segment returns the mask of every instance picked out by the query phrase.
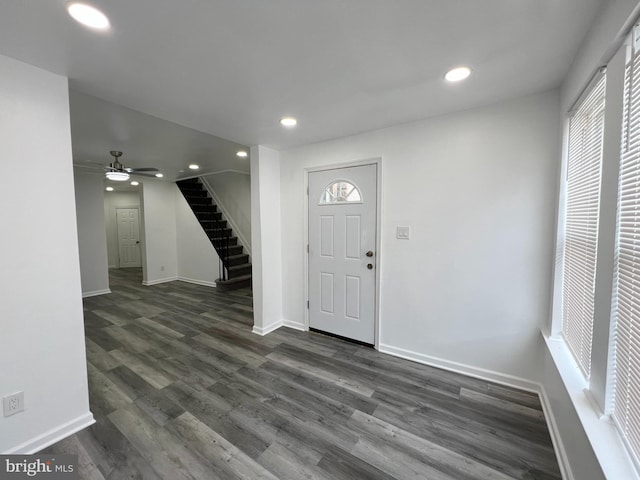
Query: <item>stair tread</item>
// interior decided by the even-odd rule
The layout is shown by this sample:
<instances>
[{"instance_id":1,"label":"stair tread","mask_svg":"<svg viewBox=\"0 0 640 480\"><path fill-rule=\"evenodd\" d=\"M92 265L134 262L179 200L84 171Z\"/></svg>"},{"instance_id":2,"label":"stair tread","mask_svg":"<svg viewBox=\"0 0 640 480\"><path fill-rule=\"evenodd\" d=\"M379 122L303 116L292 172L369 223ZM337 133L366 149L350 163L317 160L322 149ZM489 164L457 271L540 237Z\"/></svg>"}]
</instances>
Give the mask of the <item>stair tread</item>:
<instances>
[{"instance_id":1,"label":"stair tread","mask_svg":"<svg viewBox=\"0 0 640 480\"><path fill-rule=\"evenodd\" d=\"M244 268L251 267L251 263L245 263L243 264L231 266L228 267L228 270L239 270Z\"/></svg>"},{"instance_id":2,"label":"stair tread","mask_svg":"<svg viewBox=\"0 0 640 480\"><path fill-rule=\"evenodd\" d=\"M228 284L237 283L250 279L252 276L251 274L247 274L241 276L235 277L225 280L218 279L217 278L216 283L224 284Z\"/></svg>"}]
</instances>

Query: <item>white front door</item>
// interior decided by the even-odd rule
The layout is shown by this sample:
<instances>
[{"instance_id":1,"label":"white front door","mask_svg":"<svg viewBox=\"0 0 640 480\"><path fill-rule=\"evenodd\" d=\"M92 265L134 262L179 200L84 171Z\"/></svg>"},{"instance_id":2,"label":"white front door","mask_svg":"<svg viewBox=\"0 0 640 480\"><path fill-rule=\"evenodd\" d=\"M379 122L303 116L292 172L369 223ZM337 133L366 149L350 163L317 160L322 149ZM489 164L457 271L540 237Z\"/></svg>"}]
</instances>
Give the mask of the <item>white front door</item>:
<instances>
[{"instance_id":1,"label":"white front door","mask_svg":"<svg viewBox=\"0 0 640 480\"><path fill-rule=\"evenodd\" d=\"M129 209L124 209L118 208L116 211L118 238L119 254L119 267L141 267L141 258L140 253L138 209L133 208Z\"/></svg>"},{"instance_id":2,"label":"white front door","mask_svg":"<svg viewBox=\"0 0 640 480\"><path fill-rule=\"evenodd\" d=\"M376 248L377 164L309 172L309 321L312 328L374 345L375 337L375 274L377 253Z\"/></svg>"}]
</instances>

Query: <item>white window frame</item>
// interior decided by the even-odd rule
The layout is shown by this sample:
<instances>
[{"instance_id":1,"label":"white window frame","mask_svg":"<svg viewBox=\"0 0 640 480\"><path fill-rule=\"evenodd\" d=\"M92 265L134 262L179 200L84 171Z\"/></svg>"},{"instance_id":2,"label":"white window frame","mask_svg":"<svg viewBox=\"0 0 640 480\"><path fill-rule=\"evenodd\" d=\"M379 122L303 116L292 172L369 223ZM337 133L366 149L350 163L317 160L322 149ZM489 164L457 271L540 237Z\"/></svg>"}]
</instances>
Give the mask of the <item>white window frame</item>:
<instances>
[{"instance_id":1,"label":"white window frame","mask_svg":"<svg viewBox=\"0 0 640 480\"><path fill-rule=\"evenodd\" d=\"M635 35L629 52L625 71L624 100L618 185L614 288L612 303L612 331L609 351L612 368L609 376L610 408L611 416L622 437L637 468L640 464L640 350L640 308L640 137L640 49Z\"/></svg>"},{"instance_id":2,"label":"white window frame","mask_svg":"<svg viewBox=\"0 0 640 480\"><path fill-rule=\"evenodd\" d=\"M565 228L563 252L562 305L562 336L578 364L585 378L589 378L591 366L591 357L595 304L595 288L597 257L601 180L603 155L606 73L602 69L594 78L572 112L569 122L568 149L565 182Z\"/></svg>"}]
</instances>

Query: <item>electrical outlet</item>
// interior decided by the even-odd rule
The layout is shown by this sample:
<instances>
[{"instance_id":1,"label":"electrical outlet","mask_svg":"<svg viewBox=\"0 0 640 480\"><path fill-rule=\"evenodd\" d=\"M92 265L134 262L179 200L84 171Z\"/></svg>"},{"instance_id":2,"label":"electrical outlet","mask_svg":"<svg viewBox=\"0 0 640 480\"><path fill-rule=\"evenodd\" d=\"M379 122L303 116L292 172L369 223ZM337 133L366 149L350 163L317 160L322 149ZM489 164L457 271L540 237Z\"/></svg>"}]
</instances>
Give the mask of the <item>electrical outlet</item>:
<instances>
[{"instance_id":1,"label":"electrical outlet","mask_svg":"<svg viewBox=\"0 0 640 480\"><path fill-rule=\"evenodd\" d=\"M24 393L21 391L3 397L3 413L5 417L7 417L22 411L24 410Z\"/></svg>"}]
</instances>

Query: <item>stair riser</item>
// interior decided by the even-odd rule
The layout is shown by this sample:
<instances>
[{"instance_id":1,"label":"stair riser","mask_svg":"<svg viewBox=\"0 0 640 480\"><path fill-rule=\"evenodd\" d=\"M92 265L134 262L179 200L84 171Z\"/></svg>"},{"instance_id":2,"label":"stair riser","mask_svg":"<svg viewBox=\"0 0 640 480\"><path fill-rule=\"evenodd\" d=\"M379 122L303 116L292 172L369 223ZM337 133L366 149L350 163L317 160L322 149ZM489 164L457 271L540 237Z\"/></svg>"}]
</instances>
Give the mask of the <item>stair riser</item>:
<instances>
[{"instance_id":1,"label":"stair riser","mask_svg":"<svg viewBox=\"0 0 640 480\"><path fill-rule=\"evenodd\" d=\"M213 239L222 237L223 239L227 237L231 237L232 233L231 229L229 228L224 228L220 229L216 228L210 228L212 229L206 228L205 231L209 237L209 238L213 238Z\"/></svg>"},{"instance_id":2,"label":"stair riser","mask_svg":"<svg viewBox=\"0 0 640 480\"><path fill-rule=\"evenodd\" d=\"M203 223L203 228L205 228L205 230L220 229L227 229L227 221L225 220L218 220L214 222L209 222Z\"/></svg>"},{"instance_id":3,"label":"stair riser","mask_svg":"<svg viewBox=\"0 0 640 480\"><path fill-rule=\"evenodd\" d=\"M248 263L249 258L247 254L237 258L229 258L227 264L227 266L234 266L243 264Z\"/></svg>"},{"instance_id":4,"label":"stair riser","mask_svg":"<svg viewBox=\"0 0 640 480\"><path fill-rule=\"evenodd\" d=\"M195 198L200 198L209 196L207 191L203 189L189 188L180 188L180 190L186 198L192 197Z\"/></svg>"},{"instance_id":5,"label":"stair riser","mask_svg":"<svg viewBox=\"0 0 640 480\"><path fill-rule=\"evenodd\" d=\"M227 240L222 241L216 238L210 238L210 240L214 246L218 251L220 248L224 248L227 244ZM237 245L237 239L236 237L233 237L229 238L228 243L229 247ZM219 254L221 253L220 251Z\"/></svg>"},{"instance_id":6,"label":"stair riser","mask_svg":"<svg viewBox=\"0 0 640 480\"><path fill-rule=\"evenodd\" d=\"M225 284L216 280L216 287L218 291L223 292L235 290L252 286L251 283L251 277L241 282L230 284Z\"/></svg>"},{"instance_id":7,"label":"stair riser","mask_svg":"<svg viewBox=\"0 0 640 480\"><path fill-rule=\"evenodd\" d=\"M238 255L243 253L243 246L241 245L230 245L228 250L230 251L228 252L230 256L234 255Z\"/></svg>"},{"instance_id":8,"label":"stair riser","mask_svg":"<svg viewBox=\"0 0 640 480\"><path fill-rule=\"evenodd\" d=\"M222 215L220 212L215 212L211 213L203 214L198 214L196 213L198 220L201 224L208 224L212 222L216 222L221 221Z\"/></svg>"},{"instance_id":9,"label":"stair riser","mask_svg":"<svg viewBox=\"0 0 640 480\"><path fill-rule=\"evenodd\" d=\"M188 188L182 188L181 191L186 198L192 197L197 198L207 197L207 191L203 189Z\"/></svg>"},{"instance_id":10,"label":"stair riser","mask_svg":"<svg viewBox=\"0 0 640 480\"><path fill-rule=\"evenodd\" d=\"M252 266L248 264L246 266L241 268L228 270L228 278L232 279L238 277L252 273Z\"/></svg>"},{"instance_id":11,"label":"stair riser","mask_svg":"<svg viewBox=\"0 0 640 480\"><path fill-rule=\"evenodd\" d=\"M231 229L227 225L227 221L216 221L212 222L200 222L203 228L207 233L216 231L221 230L230 231ZM218 233L214 236L220 236Z\"/></svg>"},{"instance_id":12,"label":"stair riser","mask_svg":"<svg viewBox=\"0 0 640 480\"><path fill-rule=\"evenodd\" d=\"M202 214L213 213L217 212L217 207L211 204L193 204L191 205L190 205L192 210L197 214Z\"/></svg>"}]
</instances>

